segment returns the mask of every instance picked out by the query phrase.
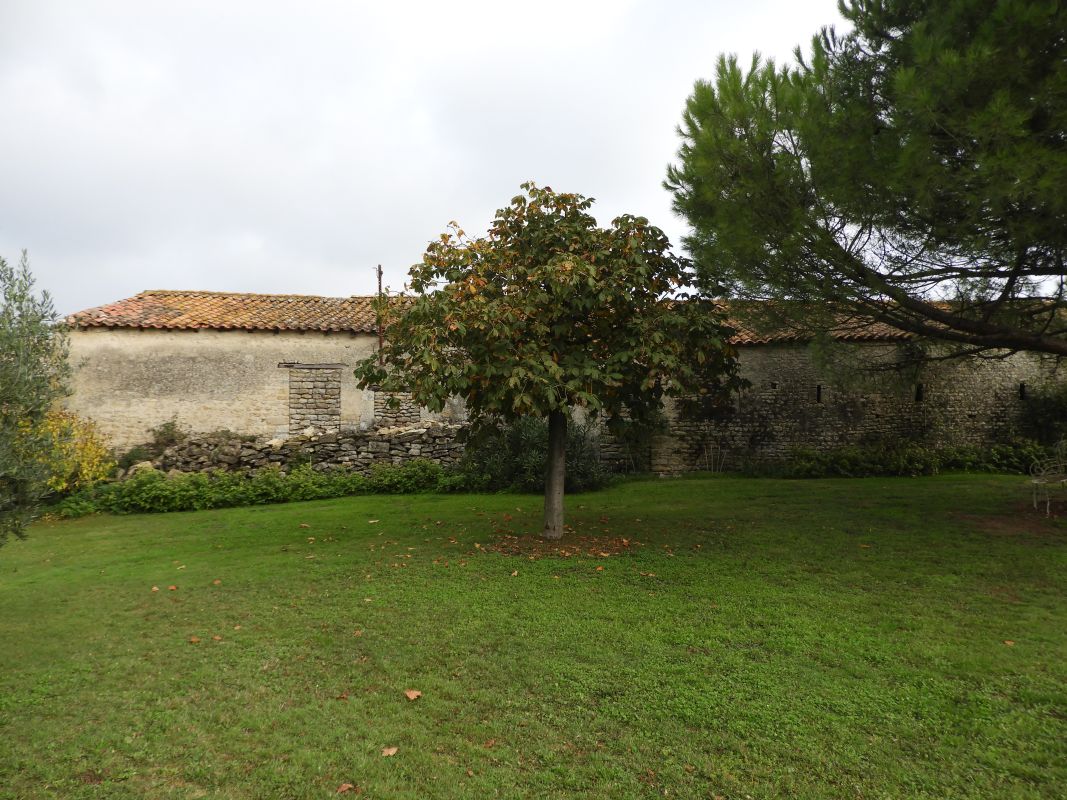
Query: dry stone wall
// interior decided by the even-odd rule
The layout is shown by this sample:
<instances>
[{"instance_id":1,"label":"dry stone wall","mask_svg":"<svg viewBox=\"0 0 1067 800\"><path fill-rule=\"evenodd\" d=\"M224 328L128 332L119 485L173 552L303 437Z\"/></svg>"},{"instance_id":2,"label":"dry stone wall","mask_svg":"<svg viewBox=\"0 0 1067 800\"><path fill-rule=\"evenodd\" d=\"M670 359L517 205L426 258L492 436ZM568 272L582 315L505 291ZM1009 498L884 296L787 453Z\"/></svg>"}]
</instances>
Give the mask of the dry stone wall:
<instances>
[{"instance_id":1,"label":"dry stone wall","mask_svg":"<svg viewBox=\"0 0 1067 800\"><path fill-rule=\"evenodd\" d=\"M365 474L376 464L401 464L417 459L426 459L445 466L453 465L462 454L463 445L455 440L461 425L431 424L420 428L381 428L372 430L295 436L273 439L238 437L224 432L194 438L168 448L153 462L155 467L164 471L197 472L218 469L247 472L274 465L285 468L306 464L321 470L341 468Z\"/></svg>"}]
</instances>

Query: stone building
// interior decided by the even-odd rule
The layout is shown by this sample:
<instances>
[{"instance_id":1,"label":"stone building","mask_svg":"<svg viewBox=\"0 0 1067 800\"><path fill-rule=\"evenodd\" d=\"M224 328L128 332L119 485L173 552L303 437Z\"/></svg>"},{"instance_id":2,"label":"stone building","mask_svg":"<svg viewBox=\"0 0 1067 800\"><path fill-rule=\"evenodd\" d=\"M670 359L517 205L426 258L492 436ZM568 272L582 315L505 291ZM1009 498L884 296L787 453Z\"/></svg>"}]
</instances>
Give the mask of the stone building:
<instances>
[{"instance_id":1,"label":"stone building","mask_svg":"<svg viewBox=\"0 0 1067 800\"><path fill-rule=\"evenodd\" d=\"M377 349L375 317L370 297L331 298L310 296L237 294L188 291L147 291L127 299L69 316L71 355L74 371L69 408L79 414L93 419L118 449L148 441L150 430L172 419L197 434L225 430L244 435L272 438L298 434L310 428L322 433L365 429L386 423L415 422L431 416L407 404L398 410L384 408L384 398L356 387L352 367Z\"/></svg>"},{"instance_id":2,"label":"stone building","mask_svg":"<svg viewBox=\"0 0 1067 800\"><path fill-rule=\"evenodd\" d=\"M131 298L70 315L72 360L75 368L70 409L94 420L119 450L147 441L151 429L171 420L193 433L197 463L253 466L283 459L294 447L302 453L320 449L319 462L366 466L376 458L430 457L450 461L458 451L443 441L465 419L460 403L435 416L404 401L394 409L381 394L357 388L351 371L356 362L375 352L378 342L372 298L237 294L188 291L146 291ZM940 445L993 443L1021 432L1028 395L1050 381L1063 380L1054 360L1030 354L946 362L915 371L871 370L900 361L910 344L906 334L874 324L839 330L833 359L820 359L798 333L759 334L735 323L741 372L751 384L720 419L709 422L688 421L668 406L666 426L639 448L624 448L604 437L604 457L629 467L665 473L735 466L744 457L780 458L797 448L824 450L846 445L914 439ZM221 462L211 453L226 442L221 430L272 445L229 445Z\"/></svg>"}]
</instances>

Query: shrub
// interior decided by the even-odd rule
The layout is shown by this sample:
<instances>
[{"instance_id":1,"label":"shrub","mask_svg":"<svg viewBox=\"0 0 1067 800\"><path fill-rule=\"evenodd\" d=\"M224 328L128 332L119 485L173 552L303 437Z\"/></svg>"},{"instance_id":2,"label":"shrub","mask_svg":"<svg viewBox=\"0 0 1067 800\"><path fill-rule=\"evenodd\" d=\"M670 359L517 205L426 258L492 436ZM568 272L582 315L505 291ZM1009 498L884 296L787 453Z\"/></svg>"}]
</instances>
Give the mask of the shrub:
<instances>
[{"instance_id":1,"label":"shrub","mask_svg":"<svg viewBox=\"0 0 1067 800\"><path fill-rule=\"evenodd\" d=\"M125 513L150 513L195 510L321 499L371 493L412 493L436 489L444 473L439 464L417 460L396 466L380 464L369 477L343 470L317 471L308 466L299 467L286 474L276 466L245 474L217 470L206 473L186 473L170 477L156 470L143 470L124 481L93 485L72 494L53 507L52 512L59 517L77 517L96 512Z\"/></svg>"},{"instance_id":2,"label":"shrub","mask_svg":"<svg viewBox=\"0 0 1067 800\"><path fill-rule=\"evenodd\" d=\"M146 446L138 445L123 453L117 460L117 467L121 469L126 470L133 465L144 461L148 461L153 458L153 454L148 450Z\"/></svg>"},{"instance_id":3,"label":"shrub","mask_svg":"<svg viewBox=\"0 0 1067 800\"><path fill-rule=\"evenodd\" d=\"M181 443L188 438L188 431L182 428L175 417L154 428L149 429L151 440L152 449L157 455L167 448Z\"/></svg>"},{"instance_id":4,"label":"shrub","mask_svg":"<svg viewBox=\"0 0 1067 800\"><path fill-rule=\"evenodd\" d=\"M1032 440L1020 439L1007 443L984 447L931 448L913 442L837 448L831 451L796 450L780 462L753 461L743 466L742 472L749 475L800 478L905 476L933 475L948 471L1027 473L1034 460L1048 456L1049 449Z\"/></svg>"},{"instance_id":5,"label":"shrub","mask_svg":"<svg viewBox=\"0 0 1067 800\"><path fill-rule=\"evenodd\" d=\"M1037 392L1028 400L1025 413L1026 425L1034 437L1043 444L1054 445L1059 441L1067 439L1067 384L1058 384Z\"/></svg>"},{"instance_id":6,"label":"shrub","mask_svg":"<svg viewBox=\"0 0 1067 800\"><path fill-rule=\"evenodd\" d=\"M160 456L167 448L184 442L189 437L189 432L181 427L175 417L154 428L149 428L150 440L146 442L133 447L118 457L117 466L125 471L135 464L152 460ZM219 431L233 438L239 438L237 434L233 434L228 431Z\"/></svg>"},{"instance_id":7,"label":"shrub","mask_svg":"<svg viewBox=\"0 0 1067 800\"><path fill-rule=\"evenodd\" d=\"M51 447L45 454L49 475L47 483L50 490L57 493L66 493L91 485L108 477L116 466L103 436L91 420L83 419L71 412L60 410L52 410L46 416L43 423L43 432L51 442Z\"/></svg>"},{"instance_id":8,"label":"shrub","mask_svg":"<svg viewBox=\"0 0 1067 800\"><path fill-rule=\"evenodd\" d=\"M548 445L547 423L540 418L524 417L508 425L480 424L472 430L463 456L454 472L439 483L440 489L455 491L509 490L536 493L544 492ZM604 487L611 478L610 472L600 463L598 446L589 426L572 423L568 428L565 492L569 493L593 490Z\"/></svg>"},{"instance_id":9,"label":"shrub","mask_svg":"<svg viewBox=\"0 0 1067 800\"><path fill-rule=\"evenodd\" d=\"M404 464L395 466L381 464L373 466L367 483L370 492L384 494L403 494L436 490L444 474L443 468L438 464L425 460L414 460Z\"/></svg>"}]
</instances>

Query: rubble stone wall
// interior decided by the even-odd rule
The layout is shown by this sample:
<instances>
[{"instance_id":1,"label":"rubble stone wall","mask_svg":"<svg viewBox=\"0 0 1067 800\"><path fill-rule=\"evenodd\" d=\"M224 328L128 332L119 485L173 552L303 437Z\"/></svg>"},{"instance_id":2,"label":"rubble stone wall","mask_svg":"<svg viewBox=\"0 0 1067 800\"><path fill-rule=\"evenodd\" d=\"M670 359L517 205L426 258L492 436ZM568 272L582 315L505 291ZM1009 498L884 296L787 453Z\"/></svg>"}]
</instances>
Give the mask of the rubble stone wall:
<instances>
[{"instance_id":1,"label":"rubble stone wall","mask_svg":"<svg viewBox=\"0 0 1067 800\"><path fill-rule=\"evenodd\" d=\"M860 344L841 351L834 361L823 362L804 344L743 347L739 357L740 373L750 381L750 387L737 394L731 407L717 421L703 422L685 419L672 404L667 406L668 427L651 438L650 470L663 474L702 470L734 470L750 459L779 460L798 449L826 451L838 448L912 441L936 448L997 443L1034 432L1026 430L1026 404L1033 393L1052 382L1063 382L1067 376L1054 359L1023 353L992 359L972 358L928 364L919 369L899 371L872 369L898 362L902 354L896 345Z\"/></svg>"},{"instance_id":2,"label":"rubble stone wall","mask_svg":"<svg viewBox=\"0 0 1067 800\"><path fill-rule=\"evenodd\" d=\"M364 431L346 431L271 439L234 436L223 432L193 438L165 450L152 464L163 471L197 472L218 469L247 472L274 465L285 468L306 464L321 470L342 468L365 474L376 464L401 464L417 459L425 459L447 466L455 463L463 453L463 445L455 439L461 426L432 423L422 428L381 428Z\"/></svg>"}]
</instances>

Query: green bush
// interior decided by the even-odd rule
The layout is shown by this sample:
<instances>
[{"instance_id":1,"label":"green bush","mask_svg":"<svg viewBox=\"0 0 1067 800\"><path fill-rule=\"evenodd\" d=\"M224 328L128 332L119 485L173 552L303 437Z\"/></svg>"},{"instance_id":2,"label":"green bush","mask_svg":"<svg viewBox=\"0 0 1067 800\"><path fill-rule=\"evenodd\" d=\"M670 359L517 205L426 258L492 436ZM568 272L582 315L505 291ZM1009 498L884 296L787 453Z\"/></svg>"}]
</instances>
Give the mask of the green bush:
<instances>
[{"instance_id":1,"label":"green bush","mask_svg":"<svg viewBox=\"0 0 1067 800\"><path fill-rule=\"evenodd\" d=\"M169 477L156 470L144 470L124 481L96 485L70 495L52 508L52 513L61 517L77 517L96 512L125 513L152 513L194 510L311 500L372 493L411 493L436 490L444 474L441 466L421 459L396 466L378 465L369 477L343 470L317 471L308 466L299 467L286 474L276 467L263 469L248 475L218 470L206 473L187 473Z\"/></svg>"},{"instance_id":2,"label":"green bush","mask_svg":"<svg viewBox=\"0 0 1067 800\"><path fill-rule=\"evenodd\" d=\"M124 471L134 464L146 461L150 461L154 456L145 445L137 445L119 456L117 460L117 466Z\"/></svg>"},{"instance_id":3,"label":"green bush","mask_svg":"<svg viewBox=\"0 0 1067 800\"><path fill-rule=\"evenodd\" d=\"M402 494L435 491L444 475L444 470L439 464L421 459L394 466L381 464L373 466L367 481L369 492L379 494Z\"/></svg>"},{"instance_id":4,"label":"green bush","mask_svg":"<svg viewBox=\"0 0 1067 800\"><path fill-rule=\"evenodd\" d=\"M153 428L149 428L150 441L135 446L119 456L117 460L118 467L124 470L137 463L153 460L162 454L167 448L184 442L189 436L189 432L182 428L176 417ZM236 433L230 436L237 437Z\"/></svg>"},{"instance_id":5,"label":"green bush","mask_svg":"<svg viewBox=\"0 0 1067 800\"><path fill-rule=\"evenodd\" d=\"M61 517L77 517L96 512L126 513L156 513L290 502L366 494L402 494L433 491L481 491L507 489L543 492L545 463L547 455L547 425L539 420L525 420L503 429L485 430L467 451L459 468L448 473L438 464L425 460L414 460L398 465L375 464L368 476L344 470L321 471L305 463L284 474L277 466L246 474L218 470L204 473L186 473L169 477L156 470L142 470L124 481L99 484L74 493L52 507L52 513ZM600 488L610 476L600 464L595 443L584 426L572 426L568 439L567 492Z\"/></svg>"},{"instance_id":6,"label":"green bush","mask_svg":"<svg viewBox=\"0 0 1067 800\"><path fill-rule=\"evenodd\" d=\"M438 484L440 489L455 491L495 491L506 490L539 493L544 491L548 446L548 433L546 420L524 417L510 424L499 426L483 423L472 430L464 454L455 470ZM612 475L600 461L598 447L590 427L572 423L568 428L565 491L571 493L594 490L607 485Z\"/></svg>"},{"instance_id":7,"label":"green bush","mask_svg":"<svg viewBox=\"0 0 1067 800\"><path fill-rule=\"evenodd\" d=\"M160 453L167 448L184 442L188 438L189 432L182 428L178 422L176 417L149 430L151 437L151 447L156 454Z\"/></svg>"},{"instance_id":8,"label":"green bush","mask_svg":"<svg viewBox=\"0 0 1067 800\"><path fill-rule=\"evenodd\" d=\"M1035 393L1027 402L1025 413L1026 424L1032 435L1042 443L1048 445L1054 445L1062 440L1067 440L1067 383L1048 387Z\"/></svg>"},{"instance_id":9,"label":"green bush","mask_svg":"<svg viewBox=\"0 0 1067 800\"><path fill-rule=\"evenodd\" d=\"M950 471L991 472L1026 474L1034 461L1050 455L1049 449L1032 440L1020 439L1008 443L984 447L933 448L910 442L898 444L844 447L830 451L794 450L787 458L777 462L753 461L743 466L742 472L749 475L800 478L905 476L932 475Z\"/></svg>"}]
</instances>

